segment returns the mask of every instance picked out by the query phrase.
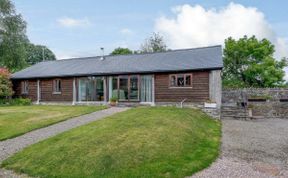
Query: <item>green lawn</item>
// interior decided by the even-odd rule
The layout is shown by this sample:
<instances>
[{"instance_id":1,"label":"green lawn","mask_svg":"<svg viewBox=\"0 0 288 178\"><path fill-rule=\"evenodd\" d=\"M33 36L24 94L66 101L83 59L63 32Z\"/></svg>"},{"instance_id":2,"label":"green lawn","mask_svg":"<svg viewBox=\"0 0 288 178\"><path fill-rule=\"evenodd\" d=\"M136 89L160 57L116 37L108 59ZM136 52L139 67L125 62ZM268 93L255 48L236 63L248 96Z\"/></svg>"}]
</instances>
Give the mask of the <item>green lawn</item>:
<instances>
[{"instance_id":1,"label":"green lawn","mask_svg":"<svg viewBox=\"0 0 288 178\"><path fill-rule=\"evenodd\" d=\"M220 144L221 123L211 119L200 111L191 109L179 109L171 107L155 107L151 108L135 108L89 124L84 126L79 127L31 146L11 157L3 162L2 167L27 174L31 176L63 178L102 177L121 177L125 178L136 177L183 177L191 175L195 172L209 166L217 158Z\"/></svg>"},{"instance_id":2,"label":"green lawn","mask_svg":"<svg viewBox=\"0 0 288 178\"><path fill-rule=\"evenodd\" d=\"M6 139L15 137L28 132L35 129L43 127L77 116L93 112L105 108L104 106L97 106L99 107L93 106L37 106L34 105L30 106L14 106L0 107L0 140L4 140Z\"/></svg>"}]
</instances>

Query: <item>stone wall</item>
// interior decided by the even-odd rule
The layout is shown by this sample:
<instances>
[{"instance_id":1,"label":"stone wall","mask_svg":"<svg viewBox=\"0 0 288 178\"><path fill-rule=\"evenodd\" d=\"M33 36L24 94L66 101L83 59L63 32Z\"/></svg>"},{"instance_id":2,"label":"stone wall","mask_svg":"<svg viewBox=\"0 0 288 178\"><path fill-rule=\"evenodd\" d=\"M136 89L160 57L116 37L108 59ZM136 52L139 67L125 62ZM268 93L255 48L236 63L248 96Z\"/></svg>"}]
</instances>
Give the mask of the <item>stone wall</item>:
<instances>
[{"instance_id":1,"label":"stone wall","mask_svg":"<svg viewBox=\"0 0 288 178\"><path fill-rule=\"evenodd\" d=\"M228 117L239 119L267 118L282 118L288 119L288 88L248 88L246 89L224 89L222 92L222 113L221 111L222 118L230 118ZM235 113L236 108L239 112L236 112ZM229 112L233 110L234 112Z\"/></svg>"}]
</instances>

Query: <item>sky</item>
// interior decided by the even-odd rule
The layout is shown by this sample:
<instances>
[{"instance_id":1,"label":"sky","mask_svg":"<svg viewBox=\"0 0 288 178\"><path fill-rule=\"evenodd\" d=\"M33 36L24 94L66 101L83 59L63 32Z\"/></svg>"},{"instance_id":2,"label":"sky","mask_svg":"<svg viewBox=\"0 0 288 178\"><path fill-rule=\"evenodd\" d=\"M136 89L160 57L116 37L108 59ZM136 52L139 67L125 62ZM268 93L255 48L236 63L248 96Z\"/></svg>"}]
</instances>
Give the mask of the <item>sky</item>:
<instances>
[{"instance_id":1,"label":"sky","mask_svg":"<svg viewBox=\"0 0 288 178\"><path fill-rule=\"evenodd\" d=\"M240 0L236 1L220 0L147 0L144 1L130 0L113 1L111 0L100 1L96 0L47 0L43 1L35 0L12 0L16 7L17 12L21 13L27 24L27 33L31 42L38 44L45 45L55 53L58 59L89 56L101 55L101 47L105 47L105 54L109 54L114 49L118 47L127 47L134 50L138 50L142 42L154 32L158 32L163 35L167 44L170 49L190 48L213 45L224 44L224 39L231 36L237 39L245 35L251 36L255 34L258 39L267 38L275 45L276 49L275 57L279 59L288 55L288 13L287 9L288 5L288 0Z\"/></svg>"}]
</instances>

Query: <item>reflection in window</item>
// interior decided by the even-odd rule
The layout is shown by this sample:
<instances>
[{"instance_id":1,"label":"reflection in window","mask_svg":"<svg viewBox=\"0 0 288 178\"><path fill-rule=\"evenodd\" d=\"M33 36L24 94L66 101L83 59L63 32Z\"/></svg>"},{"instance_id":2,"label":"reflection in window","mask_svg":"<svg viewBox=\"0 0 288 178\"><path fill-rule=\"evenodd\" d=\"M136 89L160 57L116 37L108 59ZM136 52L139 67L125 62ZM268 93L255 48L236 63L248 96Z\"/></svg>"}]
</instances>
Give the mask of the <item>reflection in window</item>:
<instances>
[{"instance_id":1,"label":"reflection in window","mask_svg":"<svg viewBox=\"0 0 288 178\"><path fill-rule=\"evenodd\" d=\"M174 75L170 75L170 87L191 87L192 85L192 74L172 74Z\"/></svg>"},{"instance_id":2,"label":"reflection in window","mask_svg":"<svg viewBox=\"0 0 288 178\"><path fill-rule=\"evenodd\" d=\"M129 95L130 100L138 100L138 90L139 92L138 87L138 76L130 76L130 97Z\"/></svg>"},{"instance_id":3,"label":"reflection in window","mask_svg":"<svg viewBox=\"0 0 288 178\"><path fill-rule=\"evenodd\" d=\"M128 76L120 76L119 79L119 100L128 100Z\"/></svg>"}]
</instances>

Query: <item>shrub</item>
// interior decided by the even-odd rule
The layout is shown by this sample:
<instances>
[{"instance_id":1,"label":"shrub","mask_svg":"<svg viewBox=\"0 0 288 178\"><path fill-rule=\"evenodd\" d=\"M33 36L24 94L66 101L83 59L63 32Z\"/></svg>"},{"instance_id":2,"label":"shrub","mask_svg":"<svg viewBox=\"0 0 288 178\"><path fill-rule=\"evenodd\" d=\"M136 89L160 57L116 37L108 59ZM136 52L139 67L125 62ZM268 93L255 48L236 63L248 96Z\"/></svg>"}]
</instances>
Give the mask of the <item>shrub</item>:
<instances>
[{"instance_id":1,"label":"shrub","mask_svg":"<svg viewBox=\"0 0 288 178\"><path fill-rule=\"evenodd\" d=\"M118 98L114 96L111 98L110 97L110 102L117 102L118 100Z\"/></svg>"},{"instance_id":2,"label":"shrub","mask_svg":"<svg viewBox=\"0 0 288 178\"><path fill-rule=\"evenodd\" d=\"M10 80L10 74L8 70L4 68L0 68L0 98L4 99L12 96L13 94L12 86L12 82Z\"/></svg>"},{"instance_id":3,"label":"shrub","mask_svg":"<svg viewBox=\"0 0 288 178\"><path fill-rule=\"evenodd\" d=\"M16 98L12 99L1 99L0 101L0 105L3 106L22 106L31 105L32 103L31 99L25 98Z\"/></svg>"}]
</instances>

